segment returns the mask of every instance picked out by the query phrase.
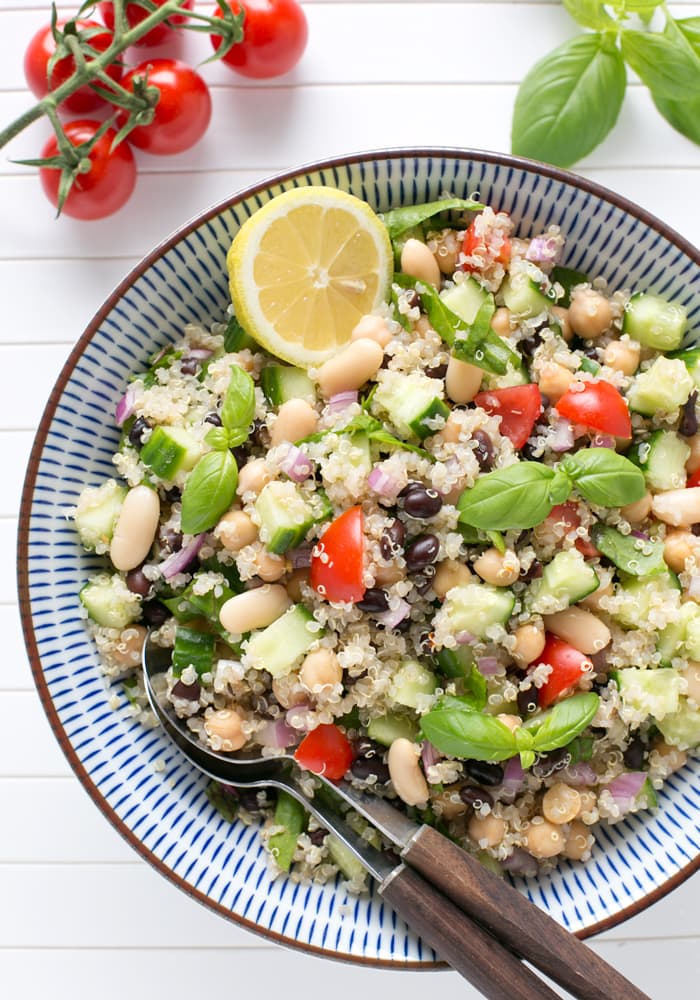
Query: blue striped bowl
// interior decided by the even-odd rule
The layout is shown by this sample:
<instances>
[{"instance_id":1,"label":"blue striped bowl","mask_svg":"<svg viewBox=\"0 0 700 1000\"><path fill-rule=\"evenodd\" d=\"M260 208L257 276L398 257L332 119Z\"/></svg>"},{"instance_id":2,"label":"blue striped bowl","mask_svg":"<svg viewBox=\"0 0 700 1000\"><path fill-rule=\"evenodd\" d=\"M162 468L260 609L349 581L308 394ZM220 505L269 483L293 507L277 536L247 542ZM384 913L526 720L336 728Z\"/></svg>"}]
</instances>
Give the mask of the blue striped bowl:
<instances>
[{"instance_id":1,"label":"blue striped bowl","mask_svg":"<svg viewBox=\"0 0 700 1000\"><path fill-rule=\"evenodd\" d=\"M226 824L207 802L203 777L190 768L159 732L138 727L123 710L115 711L79 614L77 591L101 561L82 552L64 513L86 483L98 483L113 472L110 458L118 443L113 411L127 378L189 322L219 320L229 301L224 257L236 230L254 211L276 194L298 185L325 184L347 189L382 210L401 204L433 200L446 191L462 197L478 192L482 200L512 213L522 233L557 223L567 236L566 266L604 276L611 285L649 289L685 304L696 326L700 316L700 253L654 217L590 181L535 163L471 150L381 151L315 165L265 181L204 213L158 247L124 280L93 320L69 358L49 399L32 452L22 500L19 551L19 585L25 635L38 690L53 729L75 772L106 816L143 856L180 887L226 917L277 941L332 957L378 965L430 968L437 959L376 895L350 899L338 884L301 886L285 878L271 879L256 828ZM586 936L618 922L662 895L699 867L700 763L696 759L669 780L658 810L601 830L593 857L585 865L562 864L556 872L521 885L530 898L571 930Z\"/></svg>"}]
</instances>

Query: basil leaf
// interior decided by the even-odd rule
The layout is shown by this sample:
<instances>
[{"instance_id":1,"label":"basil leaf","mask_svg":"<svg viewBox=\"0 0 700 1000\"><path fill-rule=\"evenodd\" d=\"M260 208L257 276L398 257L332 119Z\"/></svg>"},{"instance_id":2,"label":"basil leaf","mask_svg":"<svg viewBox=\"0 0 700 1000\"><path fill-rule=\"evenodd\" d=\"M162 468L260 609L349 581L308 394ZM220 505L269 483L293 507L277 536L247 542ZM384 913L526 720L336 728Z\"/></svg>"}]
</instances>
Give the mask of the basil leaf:
<instances>
[{"instance_id":1,"label":"basil leaf","mask_svg":"<svg viewBox=\"0 0 700 1000\"><path fill-rule=\"evenodd\" d=\"M493 716L456 708L435 709L423 716L421 720L421 732L439 751L459 758L497 762L513 756L516 751L515 737L509 728Z\"/></svg>"},{"instance_id":2,"label":"basil leaf","mask_svg":"<svg viewBox=\"0 0 700 1000\"><path fill-rule=\"evenodd\" d=\"M566 748L570 755L570 766L580 762L587 762L591 760L593 756L594 742L594 737L585 737L579 736L572 741Z\"/></svg>"},{"instance_id":3,"label":"basil leaf","mask_svg":"<svg viewBox=\"0 0 700 1000\"><path fill-rule=\"evenodd\" d=\"M700 146L700 97L687 101L670 100L659 96L652 92L652 98L657 109L674 129Z\"/></svg>"},{"instance_id":4,"label":"basil leaf","mask_svg":"<svg viewBox=\"0 0 700 1000\"><path fill-rule=\"evenodd\" d=\"M603 3L598 0L563 0L563 4L570 15L581 25L595 30L604 29L614 30L616 26L615 22L604 10Z\"/></svg>"},{"instance_id":5,"label":"basil leaf","mask_svg":"<svg viewBox=\"0 0 700 1000\"><path fill-rule=\"evenodd\" d=\"M298 445L305 443L314 443L321 440L330 433L347 434L364 433L373 441L390 448L410 451L428 459L432 462L437 461L431 454L419 447L403 441L386 431L380 421L363 411L342 428L338 429L331 429L315 433L294 443Z\"/></svg>"},{"instance_id":6,"label":"basil leaf","mask_svg":"<svg viewBox=\"0 0 700 1000\"><path fill-rule=\"evenodd\" d=\"M700 17L692 17L690 18L676 20L675 24L692 47L696 54L700 55Z\"/></svg>"},{"instance_id":7,"label":"basil leaf","mask_svg":"<svg viewBox=\"0 0 700 1000\"><path fill-rule=\"evenodd\" d=\"M589 282L590 278L585 273L561 266L555 266L551 273L551 279L552 283L557 282L564 290L564 296L559 300L558 305L565 307L570 306L571 292L576 285Z\"/></svg>"},{"instance_id":8,"label":"basil leaf","mask_svg":"<svg viewBox=\"0 0 700 1000\"><path fill-rule=\"evenodd\" d=\"M686 100L700 97L700 59L672 18L668 18L663 33L657 33L623 30L621 38L621 49L623 57L655 96L675 100Z\"/></svg>"},{"instance_id":9,"label":"basil leaf","mask_svg":"<svg viewBox=\"0 0 700 1000\"><path fill-rule=\"evenodd\" d=\"M640 499L646 494L645 474L630 461L609 448L588 448L566 457L559 468L565 472L573 482L578 492L591 503L607 507L621 507Z\"/></svg>"},{"instance_id":10,"label":"basil leaf","mask_svg":"<svg viewBox=\"0 0 700 1000\"><path fill-rule=\"evenodd\" d=\"M237 431L248 428L252 422L255 414L255 387L251 376L243 369L236 365L231 366L231 379L225 395L221 411L221 418L224 428L230 431Z\"/></svg>"},{"instance_id":11,"label":"basil leaf","mask_svg":"<svg viewBox=\"0 0 700 1000\"><path fill-rule=\"evenodd\" d=\"M542 523L558 500L553 499L551 495L552 485L561 481L555 470L536 462L520 462L505 469L499 469L479 477L474 487L463 492L457 504L460 521L486 531L530 528ZM560 498L561 492L557 489L555 496Z\"/></svg>"},{"instance_id":12,"label":"basil leaf","mask_svg":"<svg viewBox=\"0 0 700 1000\"><path fill-rule=\"evenodd\" d=\"M591 539L598 550L619 569L630 576L645 577L667 570L664 558L664 543L641 539L631 535L624 535L612 526L596 523L591 530Z\"/></svg>"},{"instance_id":13,"label":"basil leaf","mask_svg":"<svg viewBox=\"0 0 700 1000\"><path fill-rule=\"evenodd\" d=\"M532 747L538 752L545 752L566 746L574 739L590 724L597 712L599 703L599 696L594 693L582 693L573 696L557 704L543 717L545 721L535 730Z\"/></svg>"},{"instance_id":14,"label":"basil leaf","mask_svg":"<svg viewBox=\"0 0 700 1000\"><path fill-rule=\"evenodd\" d=\"M571 479L561 468L555 469L555 475L551 482L549 490L549 498L553 506L564 502L570 497L572 486Z\"/></svg>"},{"instance_id":15,"label":"basil leaf","mask_svg":"<svg viewBox=\"0 0 700 1000\"><path fill-rule=\"evenodd\" d=\"M623 59L610 36L599 34L585 34L569 41L539 61L527 75L519 88L514 109L511 143L513 153L564 166L568 166L585 156L601 142L614 126L619 114L626 88L626 75Z\"/></svg>"},{"instance_id":16,"label":"basil leaf","mask_svg":"<svg viewBox=\"0 0 700 1000\"><path fill-rule=\"evenodd\" d=\"M229 432L223 427L213 427L205 436L204 440L213 450L226 450L230 447L229 442Z\"/></svg>"},{"instance_id":17,"label":"basil leaf","mask_svg":"<svg viewBox=\"0 0 700 1000\"><path fill-rule=\"evenodd\" d=\"M400 207L389 211L383 214L383 220L392 240L409 229L419 226L424 222L438 214L452 210L467 211L481 211L485 206L479 202L469 199L450 198L413 206Z\"/></svg>"},{"instance_id":18,"label":"basil leaf","mask_svg":"<svg viewBox=\"0 0 700 1000\"><path fill-rule=\"evenodd\" d=\"M198 534L215 526L220 518L230 507L234 497L238 479L237 465L231 451L216 451L205 454L197 463L186 479L182 497L181 526L185 534Z\"/></svg>"}]
</instances>

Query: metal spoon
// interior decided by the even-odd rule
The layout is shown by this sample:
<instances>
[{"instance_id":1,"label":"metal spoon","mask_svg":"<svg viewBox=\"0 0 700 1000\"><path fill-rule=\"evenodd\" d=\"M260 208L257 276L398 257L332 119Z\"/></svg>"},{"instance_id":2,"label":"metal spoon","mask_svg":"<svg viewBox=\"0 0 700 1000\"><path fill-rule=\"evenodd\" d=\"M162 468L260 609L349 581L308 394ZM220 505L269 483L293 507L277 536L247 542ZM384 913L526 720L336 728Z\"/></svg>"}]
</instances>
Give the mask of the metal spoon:
<instances>
[{"instance_id":1,"label":"metal spoon","mask_svg":"<svg viewBox=\"0 0 700 1000\"><path fill-rule=\"evenodd\" d=\"M299 768L291 754L266 759L251 753L223 754L203 746L165 698L159 698L153 686L153 677L164 674L171 666L171 651L155 645L148 634L143 649L144 682L149 702L167 735L199 770L218 781L241 787L276 787L287 791L348 847L379 884L379 892L432 948L491 1000L556 1000L556 995L515 956L523 957L582 1000L650 1000L647 996L571 934L504 881L483 867L479 862L428 825L418 826L385 800L359 792L345 781L333 782L317 774L326 787L356 810L400 849L403 863L396 864L388 855L375 849L347 825L340 812L317 797L309 798L299 783Z\"/></svg>"}]
</instances>

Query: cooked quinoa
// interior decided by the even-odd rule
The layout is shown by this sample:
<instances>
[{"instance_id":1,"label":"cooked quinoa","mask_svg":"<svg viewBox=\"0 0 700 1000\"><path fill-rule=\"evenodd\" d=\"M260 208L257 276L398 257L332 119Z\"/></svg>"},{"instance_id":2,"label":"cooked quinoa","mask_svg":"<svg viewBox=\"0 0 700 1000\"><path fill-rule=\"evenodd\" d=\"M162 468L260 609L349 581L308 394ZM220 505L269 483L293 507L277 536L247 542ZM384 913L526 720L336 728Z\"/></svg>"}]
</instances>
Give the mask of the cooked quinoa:
<instances>
[{"instance_id":1,"label":"cooked quinoa","mask_svg":"<svg viewBox=\"0 0 700 1000\"><path fill-rule=\"evenodd\" d=\"M230 313L208 328L192 325L128 384L117 416L123 432L112 481L86 486L72 515L84 546L105 556L105 568L80 591L86 619L108 681L125 685L131 714L154 726L141 678L140 652L146 633L173 652L173 665L162 679L164 696L201 741L216 751L258 750L262 757L294 752L303 766L317 752L328 753L328 773L391 799L418 821L434 825L493 867L526 876L563 858L586 861L599 825L657 805L655 792L700 743L700 437L697 417L698 351L679 351L686 328L682 309L637 289L610 289L602 279L560 268L566 237L554 227L530 237L517 234L509 215L486 208L458 219L438 218L394 238L402 269L388 302L360 322L359 337L381 344L383 360L366 382L356 386L350 364L347 389L323 396L324 366L299 373L258 348ZM312 818L286 827L274 795L213 785L210 798L224 816L261 823L272 861L298 879L328 880L340 866L355 891L365 886ZM220 465L230 496L192 494L205 457ZM415 259L435 261L437 288L415 277ZM232 419L239 385L246 425L234 443ZM352 813L349 818L374 843L377 835ZM457 320L453 344L441 326ZM284 618L289 642L273 629ZM304 780L311 795L319 782L309 774Z\"/></svg>"}]
</instances>

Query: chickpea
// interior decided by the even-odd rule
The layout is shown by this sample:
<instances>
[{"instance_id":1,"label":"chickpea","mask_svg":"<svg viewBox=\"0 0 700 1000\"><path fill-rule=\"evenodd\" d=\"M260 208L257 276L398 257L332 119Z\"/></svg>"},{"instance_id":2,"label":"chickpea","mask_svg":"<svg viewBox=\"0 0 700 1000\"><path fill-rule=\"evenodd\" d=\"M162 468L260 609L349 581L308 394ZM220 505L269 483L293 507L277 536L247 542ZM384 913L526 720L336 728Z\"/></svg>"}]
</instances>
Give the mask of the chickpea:
<instances>
[{"instance_id":1,"label":"chickpea","mask_svg":"<svg viewBox=\"0 0 700 1000\"><path fill-rule=\"evenodd\" d=\"M652 501L652 495L648 490L641 499L625 506L621 508L621 513L624 518L632 524L638 524L644 521L648 516L651 511Z\"/></svg>"},{"instance_id":2,"label":"chickpea","mask_svg":"<svg viewBox=\"0 0 700 1000\"><path fill-rule=\"evenodd\" d=\"M504 820L491 813L483 817L476 812L471 818L468 824L468 833L470 838L482 848L490 848L498 846L502 841L506 832L506 824Z\"/></svg>"},{"instance_id":3,"label":"chickpea","mask_svg":"<svg viewBox=\"0 0 700 1000\"><path fill-rule=\"evenodd\" d=\"M327 648L321 648L308 654L303 661L299 674L301 682L309 691L317 691L321 688L334 686L342 682L343 673L342 668L335 653Z\"/></svg>"},{"instance_id":4,"label":"chickpea","mask_svg":"<svg viewBox=\"0 0 700 1000\"><path fill-rule=\"evenodd\" d=\"M222 516L214 531L215 536L220 540L224 548L228 551L236 553L257 539L258 531L256 526L247 514L239 510L231 510Z\"/></svg>"},{"instance_id":5,"label":"chickpea","mask_svg":"<svg viewBox=\"0 0 700 1000\"><path fill-rule=\"evenodd\" d=\"M584 824L575 820L571 825L565 843L562 854L568 859L577 861L582 859L586 856L593 844L594 839Z\"/></svg>"},{"instance_id":6,"label":"chickpea","mask_svg":"<svg viewBox=\"0 0 700 1000\"><path fill-rule=\"evenodd\" d=\"M441 273L447 275L452 275L456 269L461 251L461 245L455 230L449 229L443 231L435 242L435 246L432 252L434 255Z\"/></svg>"},{"instance_id":7,"label":"chickpea","mask_svg":"<svg viewBox=\"0 0 700 1000\"><path fill-rule=\"evenodd\" d=\"M318 372L318 383L324 397L328 398L341 392L357 390L379 370L385 354L376 340L364 336L349 342L344 349L322 364Z\"/></svg>"},{"instance_id":8,"label":"chickpea","mask_svg":"<svg viewBox=\"0 0 700 1000\"><path fill-rule=\"evenodd\" d=\"M467 810L467 806L459 795L460 785L456 784L443 789L443 791L434 796L431 800L432 805L437 815L448 822L466 814Z\"/></svg>"},{"instance_id":9,"label":"chickpea","mask_svg":"<svg viewBox=\"0 0 700 1000\"><path fill-rule=\"evenodd\" d=\"M609 329L612 323L612 312L609 300L593 289L580 289L573 292L569 309L569 319L573 332L587 340L596 339Z\"/></svg>"},{"instance_id":10,"label":"chickpea","mask_svg":"<svg viewBox=\"0 0 700 1000\"><path fill-rule=\"evenodd\" d=\"M511 653L514 660L523 668L538 659L544 648L546 640L543 626L532 624L526 624L517 628L514 633L515 645Z\"/></svg>"},{"instance_id":11,"label":"chickpea","mask_svg":"<svg viewBox=\"0 0 700 1000\"><path fill-rule=\"evenodd\" d=\"M699 433L685 440L690 448L690 455L686 462L685 469L690 476L700 468L700 433Z\"/></svg>"},{"instance_id":12,"label":"chickpea","mask_svg":"<svg viewBox=\"0 0 700 1000\"><path fill-rule=\"evenodd\" d=\"M618 341L612 341L605 347L603 358L605 365L628 376L634 375L640 363L641 349L639 344L626 337Z\"/></svg>"},{"instance_id":13,"label":"chickpea","mask_svg":"<svg viewBox=\"0 0 700 1000\"><path fill-rule=\"evenodd\" d=\"M362 317L351 333L351 339L367 338L375 341L383 350L391 340L392 336L389 330L385 319L379 316L372 314L368 314Z\"/></svg>"},{"instance_id":14,"label":"chickpea","mask_svg":"<svg viewBox=\"0 0 700 1000\"><path fill-rule=\"evenodd\" d=\"M676 747L668 744L663 740L660 740L654 744L654 752L660 757L664 764L668 774L673 773L685 765L687 761L687 752Z\"/></svg>"},{"instance_id":15,"label":"chickpea","mask_svg":"<svg viewBox=\"0 0 700 1000\"><path fill-rule=\"evenodd\" d=\"M545 819L552 823L559 825L568 823L580 813L580 795L578 791L563 782L557 782L548 789L544 795L542 803L542 809Z\"/></svg>"},{"instance_id":16,"label":"chickpea","mask_svg":"<svg viewBox=\"0 0 700 1000\"><path fill-rule=\"evenodd\" d=\"M517 715L501 713L497 715L496 718L505 725L513 732L522 726L522 719Z\"/></svg>"},{"instance_id":17,"label":"chickpea","mask_svg":"<svg viewBox=\"0 0 700 1000\"><path fill-rule=\"evenodd\" d=\"M546 362L541 367L539 375L539 387L542 393L546 395L552 403L556 403L565 393L575 380L573 372L556 362Z\"/></svg>"},{"instance_id":18,"label":"chickpea","mask_svg":"<svg viewBox=\"0 0 700 1000\"><path fill-rule=\"evenodd\" d=\"M308 704L308 694L301 686L298 673L291 673L282 677L274 678L271 684L272 692L282 708L287 709L303 704Z\"/></svg>"},{"instance_id":19,"label":"chickpea","mask_svg":"<svg viewBox=\"0 0 700 1000\"><path fill-rule=\"evenodd\" d=\"M254 557L254 562L256 570L256 575L260 577L265 583L275 583L285 574L287 567L286 560L282 557L267 552L264 548L260 548Z\"/></svg>"},{"instance_id":20,"label":"chickpea","mask_svg":"<svg viewBox=\"0 0 700 1000\"><path fill-rule=\"evenodd\" d=\"M691 661L686 668L680 671L680 675L684 678L687 686L686 693L687 697L700 706L700 663L695 661Z\"/></svg>"},{"instance_id":21,"label":"chickpea","mask_svg":"<svg viewBox=\"0 0 700 1000\"><path fill-rule=\"evenodd\" d=\"M441 273L437 261L425 243L413 238L409 238L404 245L401 254L401 271L410 276L438 288L440 287Z\"/></svg>"},{"instance_id":22,"label":"chickpea","mask_svg":"<svg viewBox=\"0 0 700 1000\"><path fill-rule=\"evenodd\" d=\"M272 475L264 459L259 458L248 461L239 471L237 490L237 495L242 496L247 493L253 493L257 496L261 492L265 485L271 481Z\"/></svg>"},{"instance_id":23,"label":"chickpea","mask_svg":"<svg viewBox=\"0 0 700 1000\"><path fill-rule=\"evenodd\" d=\"M420 768L418 758L418 747L409 740L402 737L393 741L388 751L387 760L391 781L398 796L408 805L423 805L429 800L429 789L425 778Z\"/></svg>"},{"instance_id":24,"label":"chickpea","mask_svg":"<svg viewBox=\"0 0 700 1000\"><path fill-rule=\"evenodd\" d=\"M527 849L534 857L541 859L550 858L562 853L565 843L565 837L559 826L546 820L540 822L532 821L527 830L525 841Z\"/></svg>"},{"instance_id":25,"label":"chickpea","mask_svg":"<svg viewBox=\"0 0 700 1000\"><path fill-rule=\"evenodd\" d=\"M475 571L485 582L498 587L509 586L518 579L520 572L520 561L512 550L508 550L503 554L494 547L488 549L474 562L473 567Z\"/></svg>"},{"instance_id":26,"label":"chickpea","mask_svg":"<svg viewBox=\"0 0 700 1000\"><path fill-rule=\"evenodd\" d=\"M588 790L579 792L580 805L577 819L587 825L591 825L598 821L597 802L597 797L594 791Z\"/></svg>"},{"instance_id":27,"label":"chickpea","mask_svg":"<svg viewBox=\"0 0 700 1000\"><path fill-rule=\"evenodd\" d=\"M299 603L303 601L303 596L301 587L303 583L308 583L310 578L310 570L307 568L299 568L291 573L286 583L286 589L289 596L294 603Z\"/></svg>"},{"instance_id":28,"label":"chickpea","mask_svg":"<svg viewBox=\"0 0 700 1000\"><path fill-rule=\"evenodd\" d=\"M450 414L446 421L444 426L439 433L439 437L446 443L455 443L459 442L463 431L463 424L455 418L453 414Z\"/></svg>"},{"instance_id":29,"label":"chickpea","mask_svg":"<svg viewBox=\"0 0 700 1000\"><path fill-rule=\"evenodd\" d=\"M432 588L437 596L440 600L444 599L449 590L456 586L468 583L472 578L472 573L465 564L453 559L447 559L439 563L432 581Z\"/></svg>"},{"instance_id":30,"label":"chickpea","mask_svg":"<svg viewBox=\"0 0 700 1000\"><path fill-rule=\"evenodd\" d=\"M236 751L242 748L246 742L246 738L242 731L242 718L235 709L219 709L206 718L204 728L214 748L226 752Z\"/></svg>"},{"instance_id":31,"label":"chickpea","mask_svg":"<svg viewBox=\"0 0 700 1000\"><path fill-rule=\"evenodd\" d=\"M551 309L552 314L555 316L560 328L562 338L568 343L573 337L573 332L569 318L569 313L568 309L560 306L553 306Z\"/></svg>"},{"instance_id":32,"label":"chickpea","mask_svg":"<svg viewBox=\"0 0 700 1000\"><path fill-rule=\"evenodd\" d=\"M271 432L271 445L275 446L285 442L295 442L314 433L318 423L318 416L314 408L304 399L290 399L281 405Z\"/></svg>"},{"instance_id":33,"label":"chickpea","mask_svg":"<svg viewBox=\"0 0 700 1000\"><path fill-rule=\"evenodd\" d=\"M495 310L490 323L492 329L501 337L508 337L511 332L511 315L510 310L506 307L500 307Z\"/></svg>"},{"instance_id":34,"label":"chickpea","mask_svg":"<svg viewBox=\"0 0 700 1000\"><path fill-rule=\"evenodd\" d=\"M449 361L445 381L446 392L449 399L458 404L465 404L471 402L479 391L483 376L483 371L476 366L453 357Z\"/></svg>"},{"instance_id":35,"label":"chickpea","mask_svg":"<svg viewBox=\"0 0 700 1000\"><path fill-rule=\"evenodd\" d=\"M664 559L669 568L676 573L684 572L687 559L700 557L700 540L691 531L679 529L667 531L664 543Z\"/></svg>"},{"instance_id":36,"label":"chickpea","mask_svg":"<svg viewBox=\"0 0 700 1000\"><path fill-rule=\"evenodd\" d=\"M116 665L125 669L129 669L141 664L142 651L147 632L146 628L140 625L130 625L121 631L117 644L109 653L109 659Z\"/></svg>"}]
</instances>

